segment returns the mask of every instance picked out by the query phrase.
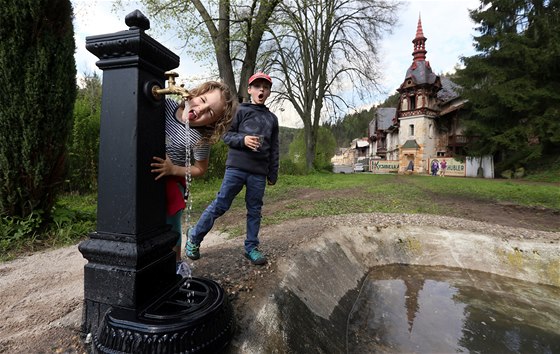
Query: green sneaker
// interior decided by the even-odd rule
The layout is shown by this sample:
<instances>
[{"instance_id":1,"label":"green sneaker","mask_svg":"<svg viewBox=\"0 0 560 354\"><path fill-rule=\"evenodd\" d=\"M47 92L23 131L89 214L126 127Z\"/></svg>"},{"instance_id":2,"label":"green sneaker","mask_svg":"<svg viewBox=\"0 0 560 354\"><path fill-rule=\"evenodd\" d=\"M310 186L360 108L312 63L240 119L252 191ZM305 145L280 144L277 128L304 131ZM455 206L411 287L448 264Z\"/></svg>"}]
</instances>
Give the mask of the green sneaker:
<instances>
[{"instance_id":1,"label":"green sneaker","mask_svg":"<svg viewBox=\"0 0 560 354\"><path fill-rule=\"evenodd\" d=\"M187 257L193 260L196 260L200 258L200 251L199 253L200 244L196 244L192 242L188 237L187 240L185 248L185 253Z\"/></svg>"},{"instance_id":2,"label":"green sneaker","mask_svg":"<svg viewBox=\"0 0 560 354\"><path fill-rule=\"evenodd\" d=\"M253 249L253 250L248 253L245 253L245 257L249 259L253 265L262 265L266 263L267 261L266 257L256 248Z\"/></svg>"}]
</instances>

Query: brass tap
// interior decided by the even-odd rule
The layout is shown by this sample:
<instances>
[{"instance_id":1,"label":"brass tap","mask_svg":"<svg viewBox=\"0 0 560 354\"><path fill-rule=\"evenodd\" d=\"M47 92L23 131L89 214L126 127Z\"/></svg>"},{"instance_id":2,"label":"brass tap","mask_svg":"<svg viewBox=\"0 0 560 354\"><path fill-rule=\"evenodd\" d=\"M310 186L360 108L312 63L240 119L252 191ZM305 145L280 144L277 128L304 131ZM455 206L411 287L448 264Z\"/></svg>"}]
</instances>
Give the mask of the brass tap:
<instances>
[{"instance_id":1,"label":"brass tap","mask_svg":"<svg viewBox=\"0 0 560 354\"><path fill-rule=\"evenodd\" d=\"M166 88L162 88L157 85L154 85L151 90L153 95L157 100L161 99L164 95L173 94L180 95L184 101L190 98L190 94L188 90L184 88L184 84L176 85L175 78L179 76L179 74L173 71L169 71L164 74L167 78L168 83Z\"/></svg>"}]
</instances>

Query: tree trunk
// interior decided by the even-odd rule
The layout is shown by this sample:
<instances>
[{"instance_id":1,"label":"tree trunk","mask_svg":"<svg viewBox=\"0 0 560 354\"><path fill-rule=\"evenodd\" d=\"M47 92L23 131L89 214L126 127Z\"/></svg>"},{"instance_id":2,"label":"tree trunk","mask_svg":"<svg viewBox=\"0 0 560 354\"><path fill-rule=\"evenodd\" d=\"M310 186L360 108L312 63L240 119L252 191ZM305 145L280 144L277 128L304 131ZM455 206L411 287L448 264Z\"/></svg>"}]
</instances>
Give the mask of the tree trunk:
<instances>
[{"instance_id":1,"label":"tree trunk","mask_svg":"<svg viewBox=\"0 0 560 354\"><path fill-rule=\"evenodd\" d=\"M237 90L232 65L230 45L230 1L220 1L218 28L218 34L214 42L220 76L230 88L231 92L235 95L237 94Z\"/></svg>"},{"instance_id":2,"label":"tree trunk","mask_svg":"<svg viewBox=\"0 0 560 354\"><path fill-rule=\"evenodd\" d=\"M315 157L316 143L315 145L316 139L313 134L306 134L306 167L307 171L311 171L313 169Z\"/></svg>"},{"instance_id":3,"label":"tree trunk","mask_svg":"<svg viewBox=\"0 0 560 354\"><path fill-rule=\"evenodd\" d=\"M247 43L245 55L241 69L238 95L241 102L248 102L249 98L247 90L248 86L248 80L251 75L255 73L255 68L257 61L257 57L264 32L268 29L267 24L268 21L272 15L275 8L279 4L280 0L275 0L267 1L263 0L256 16L254 17L254 21L249 21L247 25L248 27L246 42Z\"/></svg>"}]
</instances>

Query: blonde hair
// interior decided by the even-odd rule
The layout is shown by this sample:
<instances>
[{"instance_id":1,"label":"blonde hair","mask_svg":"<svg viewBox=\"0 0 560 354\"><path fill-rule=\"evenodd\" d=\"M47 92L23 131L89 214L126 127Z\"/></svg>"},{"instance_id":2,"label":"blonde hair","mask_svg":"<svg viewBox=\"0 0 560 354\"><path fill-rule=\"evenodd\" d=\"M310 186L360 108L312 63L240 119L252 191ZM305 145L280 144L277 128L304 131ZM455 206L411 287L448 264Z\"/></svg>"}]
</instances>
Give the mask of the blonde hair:
<instances>
[{"instance_id":1,"label":"blonde hair","mask_svg":"<svg viewBox=\"0 0 560 354\"><path fill-rule=\"evenodd\" d=\"M217 89L221 91L221 96L225 103L223 112L216 122L208 126L198 128L202 133L202 142L212 144L216 143L229 128L236 110L238 101L235 95L233 95L228 85L219 81L208 81L189 91L192 100L192 98L200 96L206 93Z\"/></svg>"}]
</instances>

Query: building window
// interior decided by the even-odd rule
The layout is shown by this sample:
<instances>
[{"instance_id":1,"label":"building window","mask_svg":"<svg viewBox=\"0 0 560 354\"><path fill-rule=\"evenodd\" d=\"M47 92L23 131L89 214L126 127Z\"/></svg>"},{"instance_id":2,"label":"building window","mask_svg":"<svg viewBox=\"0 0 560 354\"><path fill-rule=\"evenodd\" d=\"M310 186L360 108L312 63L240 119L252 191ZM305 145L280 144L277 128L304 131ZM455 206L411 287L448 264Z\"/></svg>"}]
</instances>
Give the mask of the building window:
<instances>
[{"instance_id":1,"label":"building window","mask_svg":"<svg viewBox=\"0 0 560 354\"><path fill-rule=\"evenodd\" d=\"M429 138L433 138L433 125L431 124L429 124Z\"/></svg>"},{"instance_id":2,"label":"building window","mask_svg":"<svg viewBox=\"0 0 560 354\"><path fill-rule=\"evenodd\" d=\"M410 136L414 136L414 125L412 124L410 125L409 126L409 134Z\"/></svg>"},{"instance_id":3,"label":"building window","mask_svg":"<svg viewBox=\"0 0 560 354\"><path fill-rule=\"evenodd\" d=\"M416 109L416 99L415 95L412 95L408 98L410 98L410 110L412 110Z\"/></svg>"}]
</instances>

